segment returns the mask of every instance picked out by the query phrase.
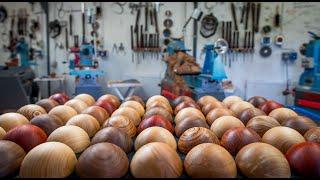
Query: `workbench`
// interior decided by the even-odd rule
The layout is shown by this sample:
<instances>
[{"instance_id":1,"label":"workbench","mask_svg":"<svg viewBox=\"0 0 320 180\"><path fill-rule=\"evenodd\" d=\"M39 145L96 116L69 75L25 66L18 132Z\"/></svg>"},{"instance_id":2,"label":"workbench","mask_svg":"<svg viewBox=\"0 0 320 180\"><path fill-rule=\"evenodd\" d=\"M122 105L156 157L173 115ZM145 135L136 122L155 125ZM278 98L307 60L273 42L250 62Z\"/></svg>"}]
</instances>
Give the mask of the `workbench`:
<instances>
[{"instance_id":1,"label":"workbench","mask_svg":"<svg viewBox=\"0 0 320 180\"><path fill-rule=\"evenodd\" d=\"M127 80L113 80L108 82L107 87L112 88L114 89L120 99L123 100L127 97L132 96L137 87L142 87L143 85L142 83L135 79L129 79ZM120 88L127 88L126 92L123 94L120 90Z\"/></svg>"}]
</instances>

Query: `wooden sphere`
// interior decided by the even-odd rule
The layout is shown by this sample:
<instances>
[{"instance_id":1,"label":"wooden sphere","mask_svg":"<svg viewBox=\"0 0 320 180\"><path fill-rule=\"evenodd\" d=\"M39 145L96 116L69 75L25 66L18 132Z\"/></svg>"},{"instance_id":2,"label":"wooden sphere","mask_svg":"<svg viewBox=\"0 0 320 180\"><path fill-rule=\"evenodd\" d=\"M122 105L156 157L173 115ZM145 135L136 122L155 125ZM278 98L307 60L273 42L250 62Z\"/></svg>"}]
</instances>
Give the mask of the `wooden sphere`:
<instances>
[{"instance_id":1,"label":"wooden sphere","mask_svg":"<svg viewBox=\"0 0 320 180\"><path fill-rule=\"evenodd\" d=\"M251 129L244 127L234 127L236 128L232 128L225 132L221 139L221 144L230 154L234 156L238 153L241 148L248 144L254 143L255 142L259 142L261 141L261 137L254 131Z\"/></svg>"},{"instance_id":2,"label":"wooden sphere","mask_svg":"<svg viewBox=\"0 0 320 180\"><path fill-rule=\"evenodd\" d=\"M99 100L93 105L98 106L104 108L108 113L110 115L118 108L112 103L108 100L102 99L104 100Z\"/></svg>"},{"instance_id":3,"label":"wooden sphere","mask_svg":"<svg viewBox=\"0 0 320 180\"><path fill-rule=\"evenodd\" d=\"M59 103L52 99L44 99L40 100L35 104L42 107L47 113L53 108L59 105Z\"/></svg>"},{"instance_id":4,"label":"wooden sphere","mask_svg":"<svg viewBox=\"0 0 320 180\"><path fill-rule=\"evenodd\" d=\"M71 125L69 126L63 126L58 128L50 134L47 140L49 142L59 142L65 144L69 147L75 152L73 153L79 153L85 150L90 144L90 140L88 134L81 128L77 126L73 126Z\"/></svg>"},{"instance_id":5,"label":"wooden sphere","mask_svg":"<svg viewBox=\"0 0 320 180\"><path fill-rule=\"evenodd\" d=\"M233 111L236 117L239 118L241 113L248 108L254 108L254 106L250 103L243 101L239 102L237 102L233 103L231 107L230 108L231 111Z\"/></svg>"},{"instance_id":6,"label":"wooden sphere","mask_svg":"<svg viewBox=\"0 0 320 180\"><path fill-rule=\"evenodd\" d=\"M19 109L18 109L17 113L19 113L26 117L29 121L30 120L33 118L42 114L47 114L47 113L44 108L43 108L40 106L33 104L29 104L24 106Z\"/></svg>"},{"instance_id":7,"label":"wooden sphere","mask_svg":"<svg viewBox=\"0 0 320 180\"><path fill-rule=\"evenodd\" d=\"M72 107L64 105L60 105L55 107L47 114L57 116L59 118L64 122L64 124L71 118L76 115L77 115L77 111L72 108Z\"/></svg>"},{"instance_id":8,"label":"wooden sphere","mask_svg":"<svg viewBox=\"0 0 320 180\"><path fill-rule=\"evenodd\" d=\"M214 101L210 102L206 104L203 106L202 107L202 111L204 115L206 115L212 110L218 108L226 108L226 107L222 102L218 101Z\"/></svg>"},{"instance_id":9,"label":"wooden sphere","mask_svg":"<svg viewBox=\"0 0 320 180\"><path fill-rule=\"evenodd\" d=\"M300 175L310 177L320 177L320 144L315 143L311 142L302 142L304 143L300 143L293 146L287 151L286 156L287 159L293 171L297 172Z\"/></svg>"},{"instance_id":10,"label":"wooden sphere","mask_svg":"<svg viewBox=\"0 0 320 180\"><path fill-rule=\"evenodd\" d=\"M300 133L293 129L286 127L278 126L280 127L275 127L268 130L262 137L262 142L264 142L272 145L277 148L283 153L285 154L289 148L296 144L303 142L305 142L305 140L303 136Z\"/></svg>"},{"instance_id":11,"label":"wooden sphere","mask_svg":"<svg viewBox=\"0 0 320 180\"><path fill-rule=\"evenodd\" d=\"M263 116L263 115L265 116L266 115L265 112L257 108L248 108L246 109L240 113L239 118L244 124L245 125L247 124L249 120L257 116Z\"/></svg>"},{"instance_id":12,"label":"wooden sphere","mask_svg":"<svg viewBox=\"0 0 320 180\"><path fill-rule=\"evenodd\" d=\"M164 108L171 114L173 114L174 113L170 104L166 103L165 103L162 101L155 101L153 102L148 104L147 108L146 106L146 111L150 110L152 108L156 107L160 107Z\"/></svg>"},{"instance_id":13,"label":"wooden sphere","mask_svg":"<svg viewBox=\"0 0 320 180\"><path fill-rule=\"evenodd\" d=\"M183 169L182 162L178 154L175 150L165 143L159 142L152 142L141 147L134 155L131 161L130 166L130 170L132 175L136 178L176 178L181 176ZM158 161L161 160L161 163Z\"/></svg>"},{"instance_id":14,"label":"wooden sphere","mask_svg":"<svg viewBox=\"0 0 320 180\"><path fill-rule=\"evenodd\" d=\"M157 102L163 102L165 104L170 105L170 104L167 98L163 96L159 95L155 95L151 97L147 100L146 105L147 110L148 108L152 103Z\"/></svg>"},{"instance_id":15,"label":"wooden sphere","mask_svg":"<svg viewBox=\"0 0 320 180\"><path fill-rule=\"evenodd\" d=\"M72 107L73 109L77 111L78 115L79 114L89 106L84 102L82 100L76 99L72 99L68 101L64 104L64 105Z\"/></svg>"},{"instance_id":16,"label":"wooden sphere","mask_svg":"<svg viewBox=\"0 0 320 180\"><path fill-rule=\"evenodd\" d=\"M179 96L173 100L172 103L173 108L176 108L176 106L183 102L195 102L191 97L187 96Z\"/></svg>"},{"instance_id":17,"label":"wooden sphere","mask_svg":"<svg viewBox=\"0 0 320 180\"><path fill-rule=\"evenodd\" d=\"M62 105L70 99L65 93L57 93L52 95L48 98L54 100L60 104L58 105Z\"/></svg>"},{"instance_id":18,"label":"wooden sphere","mask_svg":"<svg viewBox=\"0 0 320 180\"><path fill-rule=\"evenodd\" d=\"M234 103L243 101L243 99L241 97L237 96L229 96L227 97L222 101L227 108L230 108Z\"/></svg>"},{"instance_id":19,"label":"wooden sphere","mask_svg":"<svg viewBox=\"0 0 320 180\"><path fill-rule=\"evenodd\" d=\"M14 142L23 148L26 153L28 152L35 147L40 144L46 142L47 138L47 136L44 131L40 128L36 126L29 124L25 124L27 125L21 125L14 128L7 132L5 136L4 135L3 140L8 140Z\"/></svg>"},{"instance_id":20,"label":"wooden sphere","mask_svg":"<svg viewBox=\"0 0 320 180\"><path fill-rule=\"evenodd\" d=\"M88 114L94 117L95 117L95 118L99 123L102 126L105 121L109 118L109 115L107 111L101 107L99 106L91 106L87 108L83 111L82 110L82 114Z\"/></svg>"},{"instance_id":21,"label":"wooden sphere","mask_svg":"<svg viewBox=\"0 0 320 180\"><path fill-rule=\"evenodd\" d=\"M6 133L6 132L1 126L0 128L0 140L2 140Z\"/></svg>"},{"instance_id":22,"label":"wooden sphere","mask_svg":"<svg viewBox=\"0 0 320 180\"><path fill-rule=\"evenodd\" d=\"M25 124L29 124L29 123L28 119L24 116L18 113L7 113L0 115L0 127L1 127L7 132L17 126Z\"/></svg>"},{"instance_id":23,"label":"wooden sphere","mask_svg":"<svg viewBox=\"0 0 320 180\"><path fill-rule=\"evenodd\" d=\"M171 113L168 112L165 108L159 107L156 107L152 108L147 111L146 112L143 117L143 119L149 118L150 117L154 115L160 115L164 117L166 119L173 123L174 121Z\"/></svg>"},{"instance_id":24,"label":"wooden sphere","mask_svg":"<svg viewBox=\"0 0 320 180\"><path fill-rule=\"evenodd\" d=\"M133 143L131 137L126 133L115 127L106 127L97 132L95 136L93 137L91 141L91 145L98 144L96 143L106 142L114 144L118 146L124 151L127 153L129 153L132 149Z\"/></svg>"},{"instance_id":25,"label":"wooden sphere","mask_svg":"<svg viewBox=\"0 0 320 180\"><path fill-rule=\"evenodd\" d=\"M136 101L127 101L123 103L120 105L120 109L122 107L130 107L134 109L139 113L140 117L142 117L144 115L145 111L144 107L138 102Z\"/></svg>"},{"instance_id":26,"label":"wooden sphere","mask_svg":"<svg viewBox=\"0 0 320 180\"><path fill-rule=\"evenodd\" d=\"M248 99L249 104L250 103L255 107L257 108L261 105L267 101L267 99L263 97L259 96L254 96Z\"/></svg>"},{"instance_id":27,"label":"wooden sphere","mask_svg":"<svg viewBox=\"0 0 320 180\"><path fill-rule=\"evenodd\" d=\"M291 175L290 167L288 162L283 154L276 148L266 143L256 142L257 143L252 143L245 146L237 153L235 160L238 168L242 174L249 178L289 178Z\"/></svg>"},{"instance_id":28,"label":"wooden sphere","mask_svg":"<svg viewBox=\"0 0 320 180\"><path fill-rule=\"evenodd\" d=\"M189 108L185 108L178 112L179 113L175 116L174 120L175 124L177 124L181 121L182 121L188 117L193 116L195 116L203 120L204 121L206 121L205 117L200 110L196 109L197 108L187 107Z\"/></svg>"},{"instance_id":29,"label":"wooden sphere","mask_svg":"<svg viewBox=\"0 0 320 180\"><path fill-rule=\"evenodd\" d=\"M134 96L129 96L126 98L125 98L124 102L129 101L135 101L139 102L145 109L145 104L142 98L138 96L132 95Z\"/></svg>"},{"instance_id":30,"label":"wooden sphere","mask_svg":"<svg viewBox=\"0 0 320 180\"><path fill-rule=\"evenodd\" d=\"M121 148L116 145L106 142L95 144L84 151L80 156L76 166L76 174L81 178L118 178L122 177L127 173L129 166L129 161L125 152Z\"/></svg>"},{"instance_id":31,"label":"wooden sphere","mask_svg":"<svg viewBox=\"0 0 320 180\"><path fill-rule=\"evenodd\" d=\"M210 130L206 128L200 127L194 127L186 130L180 137L178 141L178 145L179 151L185 154L187 154L191 149L199 144L206 143L211 143L220 144L218 137Z\"/></svg>"},{"instance_id":32,"label":"wooden sphere","mask_svg":"<svg viewBox=\"0 0 320 180\"><path fill-rule=\"evenodd\" d=\"M114 127L118 128L129 135L132 138L136 135L137 131L136 127L135 126L131 120L127 117L122 115L116 115L111 117L104 123L103 128L108 127Z\"/></svg>"},{"instance_id":33,"label":"wooden sphere","mask_svg":"<svg viewBox=\"0 0 320 180\"><path fill-rule=\"evenodd\" d=\"M226 131L234 127L245 127L243 123L237 118L232 116L223 116L215 120L212 124L210 128L217 136L220 139Z\"/></svg>"},{"instance_id":34,"label":"wooden sphere","mask_svg":"<svg viewBox=\"0 0 320 180\"><path fill-rule=\"evenodd\" d=\"M304 137L306 140L307 141L318 143L320 144L320 127L313 127L315 128L310 128L304 135Z\"/></svg>"},{"instance_id":35,"label":"wooden sphere","mask_svg":"<svg viewBox=\"0 0 320 180\"><path fill-rule=\"evenodd\" d=\"M283 106L282 104L275 102L277 101L270 100L268 101L267 101L260 105L259 108L260 109L266 113L267 115L272 111L278 108L282 108Z\"/></svg>"},{"instance_id":36,"label":"wooden sphere","mask_svg":"<svg viewBox=\"0 0 320 180\"><path fill-rule=\"evenodd\" d=\"M284 121L281 125L284 126L294 129L300 133L302 135L304 135L309 129L313 127L317 127L317 125L314 121L307 117L303 116L292 116L294 117L290 117Z\"/></svg>"},{"instance_id":37,"label":"wooden sphere","mask_svg":"<svg viewBox=\"0 0 320 180\"><path fill-rule=\"evenodd\" d=\"M184 167L187 173L190 177L201 178L233 178L237 177L237 169L236 164L233 158L228 151L227 151L222 147L216 144L210 143L204 143L198 145L191 149L185 158L184 163Z\"/></svg>"},{"instance_id":38,"label":"wooden sphere","mask_svg":"<svg viewBox=\"0 0 320 180\"><path fill-rule=\"evenodd\" d=\"M62 178L67 177L74 171L77 160L76 156L70 147L62 143L58 142L47 142L37 146L28 153L25 157L21 165L19 177L24 178Z\"/></svg>"},{"instance_id":39,"label":"wooden sphere","mask_svg":"<svg viewBox=\"0 0 320 180\"><path fill-rule=\"evenodd\" d=\"M12 174L18 170L26 154L24 150L17 144L13 142L5 140L1 140L0 143L0 153L2 158L0 158L0 178L2 178Z\"/></svg>"},{"instance_id":40,"label":"wooden sphere","mask_svg":"<svg viewBox=\"0 0 320 180\"><path fill-rule=\"evenodd\" d=\"M248 124L247 122L246 127L251 129L255 131L257 133L262 137L266 131L267 132L270 129L274 127L280 126L279 122L275 119L269 116L257 116L248 121Z\"/></svg>"},{"instance_id":41,"label":"wooden sphere","mask_svg":"<svg viewBox=\"0 0 320 180\"><path fill-rule=\"evenodd\" d=\"M71 125L77 126L81 128L86 131L86 133L90 136L88 137L93 137L99 130L100 129L100 125L98 121L92 116L88 114L80 114L75 116L71 118L70 118L66 124L66 126Z\"/></svg>"},{"instance_id":42,"label":"wooden sphere","mask_svg":"<svg viewBox=\"0 0 320 180\"><path fill-rule=\"evenodd\" d=\"M226 108L216 108L212 110L207 114L206 118L207 122L211 127L211 125L214 121L220 117L225 116L234 116L234 113L230 110Z\"/></svg>"},{"instance_id":43,"label":"wooden sphere","mask_svg":"<svg viewBox=\"0 0 320 180\"><path fill-rule=\"evenodd\" d=\"M175 107L174 114L176 114L181 110L188 107L192 107L200 110L200 107L193 101L185 101L179 104Z\"/></svg>"},{"instance_id":44,"label":"wooden sphere","mask_svg":"<svg viewBox=\"0 0 320 180\"><path fill-rule=\"evenodd\" d=\"M94 97L88 94L80 94L76 96L75 95L74 99L78 99L86 103L88 105L86 106L90 106L94 105L95 101Z\"/></svg>"},{"instance_id":45,"label":"wooden sphere","mask_svg":"<svg viewBox=\"0 0 320 180\"><path fill-rule=\"evenodd\" d=\"M298 114L292 110L287 108L278 108L274 110L269 113L269 116L274 118L281 124L287 119L291 117L298 116Z\"/></svg>"},{"instance_id":46,"label":"wooden sphere","mask_svg":"<svg viewBox=\"0 0 320 180\"><path fill-rule=\"evenodd\" d=\"M56 129L64 125L63 121L58 117L54 115L42 114L44 115L37 116L33 118L30 122L31 124L36 126L42 129L46 134L48 136Z\"/></svg>"},{"instance_id":47,"label":"wooden sphere","mask_svg":"<svg viewBox=\"0 0 320 180\"><path fill-rule=\"evenodd\" d=\"M215 97L207 95L203 96L197 101L197 104L201 107L199 108L203 108L203 106L211 102L218 101Z\"/></svg>"},{"instance_id":48,"label":"wooden sphere","mask_svg":"<svg viewBox=\"0 0 320 180\"><path fill-rule=\"evenodd\" d=\"M140 124L141 120L141 118L138 112L134 109L130 107L122 107L118 109L112 114L112 116L121 115L128 117L130 121L132 121L135 126L138 126Z\"/></svg>"},{"instance_id":49,"label":"wooden sphere","mask_svg":"<svg viewBox=\"0 0 320 180\"><path fill-rule=\"evenodd\" d=\"M140 124L138 128L138 134L144 130L150 127L157 126L162 127L166 129L172 133L174 133L174 129L170 121L166 119L159 115L155 115L143 120Z\"/></svg>"},{"instance_id":50,"label":"wooden sphere","mask_svg":"<svg viewBox=\"0 0 320 180\"><path fill-rule=\"evenodd\" d=\"M118 108L120 105L121 104L119 98L111 94L107 94L102 96L96 101L108 101L116 108Z\"/></svg>"},{"instance_id":51,"label":"wooden sphere","mask_svg":"<svg viewBox=\"0 0 320 180\"><path fill-rule=\"evenodd\" d=\"M195 116L191 116L184 119L184 120L179 122L175 127L175 133L177 137L179 137L188 129L194 127L203 127L209 129L209 128L208 124L201 119Z\"/></svg>"}]
</instances>

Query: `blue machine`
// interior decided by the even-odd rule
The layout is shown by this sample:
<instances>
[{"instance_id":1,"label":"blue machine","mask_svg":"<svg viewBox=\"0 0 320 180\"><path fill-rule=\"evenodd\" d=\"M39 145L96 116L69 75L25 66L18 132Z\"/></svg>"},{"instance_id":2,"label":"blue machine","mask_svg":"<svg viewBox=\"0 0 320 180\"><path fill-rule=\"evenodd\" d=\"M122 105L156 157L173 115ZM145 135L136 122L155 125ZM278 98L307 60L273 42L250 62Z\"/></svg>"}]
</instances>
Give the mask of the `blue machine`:
<instances>
[{"instance_id":1,"label":"blue machine","mask_svg":"<svg viewBox=\"0 0 320 180\"><path fill-rule=\"evenodd\" d=\"M12 53L12 56L15 57L16 55L16 53L20 55L21 67L30 67L32 65L37 65L37 63L33 62L32 63L30 59L29 58L29 47L28 42L27 44L24 38L21 38L17 44L15 48L16 52Z\"/></svg>"}]
</instances>

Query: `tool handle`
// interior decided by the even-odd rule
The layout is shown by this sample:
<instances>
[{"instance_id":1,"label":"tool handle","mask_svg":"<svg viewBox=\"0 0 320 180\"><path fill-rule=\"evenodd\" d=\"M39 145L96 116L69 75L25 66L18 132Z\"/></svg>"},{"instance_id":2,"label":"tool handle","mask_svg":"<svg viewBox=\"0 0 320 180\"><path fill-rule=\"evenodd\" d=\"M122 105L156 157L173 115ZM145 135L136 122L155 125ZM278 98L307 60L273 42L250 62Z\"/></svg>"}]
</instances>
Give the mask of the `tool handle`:
<instances>
[{"instance_id":1,"label":"tool handle","mask_svg":"<svg viewBox=\"0 0 320 180\"><path fill-rule=\"evenodd\" d=\"M157 17L157 12L155 7L154 6L153 12L154 17L155 19L154 18L155 22L156 33L159 34L158 22Z\"/></svg>"},{"instance_id":2,"label":"tool handle","mask_svg":"<svg viewBox=\"0 0 320 180\"><path fill-rule=\"evenodd\" d=\"M130 26L131 40L131 49L133 49L134 45L133 32L133 25Z\"/></svg>"},{"instance_id":3,"label":"tool handle","mask_svg":"<svg viewBox=\"0 0 320 180\"><path fill-rule=\"evenodd\" d=\"M253 50L255 46L255 34L256 33L252 32L251 46L252 51Z\"/></svg>"},{"instance_id":4,"label":"tool handle","mask_svg":"<svg viewBox=\"0 0 320 180\"><path fill-rule=\"evenodd\" d=\"M225 29L224 25L225 27L225 23L226 22L222 21L222 29L221 30L222 34L222 38L225 39L225 34L224 36L225 32L224 34Z\"/></svg>"},{"instance_id":5,"label":"tool handle","mask_svg":"<svg viewBox=\"0 0 320 180\"><path fill-rule=\"evenodd\" d=\"M143 29L143 25L141 25L140 28L140 37L141 39L140 48L144 48L144 40Z\"/></svg>"},{"instance_id":6,"label":"tool handle","mask_svg":"<svg viewBox=\"0 0 320 180\"><path fill-rule=\"evenodd\" d=\"M232 44L232 48L235 49L236 47L236 31L233 31L233 37Z\"/></svg>"},{"instance_id":7,"label":"tool handle","mask_svg":"<svg viewBox=\"0 0 320 180\"><path fill-rule=\"evenodd\" d=\"M69 16L69 32L71 37L73 34L73 27L72 29L73 21L73 17L71 13Z\"/></svg>"},{"instance_id":8,"label":"tool handle","mask_svg":"<svg viewBox=\"0 0 320 180\"><path fill-rule=\"evenodd\" d=\"M232 14L234 25L236 31L238 31L237 19L236 16L235 7L233 2L231 2L231 6Z\"/></svg>"},{"instance_id":9,"label":"tool handle","mask_svg":"<svg viewBox=\"0 0 320 180\"><path fill-rule=\"evenodd\" d=\"M246 6L247 5L243 4L242 13L241 11L241 16L240 23L243 23L244 18L246 10Z\"/></svg>"},{"instance_id":10,"label":"tool handle","mask_svg":"<svg viewBox=\"0 0 320 180\"><path fill-rule=\"evenodd\" d=\"M247 33L249 32L245 31L244 41L243 48L246 49L247 47L246 48L247 42Z\"/></svg>"},{"instance_id":11,"label":"tool handle","mask_svg":"<svg viewBox=\"0 0 320 180\"><path fill-rule=\"evenodd\" d=\"M252 34L255 30L255 21L256 23L255 18L255 3L252 3L251 7L252 9L251 13L252 11Z\"/></svg>"},{"instance_id":12,"label":"tool handle","mask_svg":"<svg viewBox=\"0 0 320 180\"><path fill-rule=\"evenodd\" d=\"M250 8L251 3L249 1L247 4L246 12L245 25L245 30L249 29L248 28L248 22L249 18Z\"/></svg>"},{"instance_id":13,"label":"tool handle","mask_svg":"<svg viewBox=\"0 0 320 180\"><path fill-rule=\"evenodd\" d=\"M66 43L65 41L66 45L66 47L65 47L67 51L69 47L68 36L68 30L69 29L65 28L65 33Z\"/></svg>"},{"instance_id":14,"label":"tool handle","mask_svg":"<svg viewBox=\"0 0 320 180\"><path fill-rule=\"evenodd\" d=\"M145 13L145 30L147 33L148 29L148 6L146 2Z\"/></svg>"},{"instance_id":15,"label":"tool handle","mask_svg":"<svg viewBox=\"0 0 320 180\"><path fill-rule=\"evenodd\" d=\"M251 49L251 41L250 43L251 39L251 31L248 32L248 36L247 41L248 39L247 48L250 49Z\"/></svg>"},{"instance_id":16,"label":"tool handle","mask_svg":"<svg viewBox=\"0 0 320 180\"><path fill-rule=\"evenodd\" d=\"M260 17L261 9L261 5L260 1L257 5L257 14L256 21L255 32L259 32L259 27Z\"/></svg>"},{"instance_id":17,"label":"tool handle","mask_svg":"<svg viewBox=\"0 0 320 180\"><path fill-rule=\"evenodd\" d=\"M236 48L239 48L239 31L237 31L236 34Z\"/></svg>"},{"instance_id":18,"label":"tool handle","mask_svg":"<svg viewBox=\"0 0 320 180\"><path fill-rule=\"evenodd\" d=\"M155 25L154 24L153 11L151 9L150 11L150 21L151 25Z\"/></svg>"},{"instance_id":19,"label":"tool handle","mask_svg":"<svg viewBox=\"0 0 320 180\"><path fill-rule=\"evenodd\" d=\"M276 9L275 21L274 19L275 22L274 23L275 27L279 27L281 22L280 21L279 7L277 4Z\"/></svg>"},{"instance_id":20,"label":"tool handle","mask_svg":"<svg viewBox=\"0 0 320 180\"><path fill-rule=\"evenodd\" d=\"M140 17L140 10L141 12L140 7L137 12L137 14L136 19L134 32L137 33L139 30L139 26L138 28L139 24L138 26Z\"/></svg>"},{"instance_id":21,"label":"tool handle","mask_svg":"<svg viewBox=\"0 0 320 180\"><path fill-rule=\"evenodd\" d=\"M86 34L85 29L85 15L86 14L82 13L82 31L83 35L82 39L83 37L82 42L85 43L85 32Z\"/></svg>"}]
</instances>

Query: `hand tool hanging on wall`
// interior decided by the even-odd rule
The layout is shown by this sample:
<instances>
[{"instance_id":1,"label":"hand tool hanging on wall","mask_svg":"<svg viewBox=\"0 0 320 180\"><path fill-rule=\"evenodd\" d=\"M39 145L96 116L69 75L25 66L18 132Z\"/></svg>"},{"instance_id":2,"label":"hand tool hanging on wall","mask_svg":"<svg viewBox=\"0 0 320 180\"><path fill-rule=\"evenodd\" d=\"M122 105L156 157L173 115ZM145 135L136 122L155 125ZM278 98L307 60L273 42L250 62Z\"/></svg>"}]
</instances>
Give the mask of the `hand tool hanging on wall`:
<instances>
[{"instance_id":1,"label":"hand tool hanging on wall","mask_svg":"<svg viewBox=\"0 0 320 180\"><path fill-rule=\"evenodd\" d=\"M48 26L49 30L49 33L51 38L55 38L59 36L61 34L61 30L62 28L59 21L57 19L51 22L49 22L49 28Z\"/></svg>"},{"instance_id":2,"label":"hand tool hanging on wall","mask_svg":"<svg viewBox=\"0 0 320 180\"><path fill-rule=\"evenodd\" d=\"M261 4L260 1L257 5L256 21L255 26L256 24L255 28L255 31L256 33L259 32L259 28L260 30L259 26L260 18L261 8Z\"/></svg>"},{"instance_id":3,"label":"hand tool hanging on wall","mask_svg":"<svg viewBox=\"0 0 320 180\"><path fill-rule=\"evenodd\" d=\"M249 2L248 1L246 8L245 24L245 30L249 29L248 28L249 12L250 14L251 5L250 7L251 3Z\"/></svg>"},{"instance_id":4,"label":"hand tool hanging on wall","mask_svg":"<svg viewBox=\"0 0 320 180\"><path fill-rule=\"evenodd\" d=\"M248 32L246 30L245 32L243 44L243 61L245 61L245 55L247 48L247 36Z\"/></svg>"},{"instance_id":5,"label":"hand tool hanging on wall","mask_svg":"<svg viewBox=\"0 0 320 180\"><path fill-rule=\"evenodd\" d=\"M244 18L246 10L246 6L243 1L242 11L241 12L241 16L240 23L243 23Z\"/></svg>"},{"instance_id":6,"label":"hand tool hanging on wall","mask_svg":"<svg viewBox=\"0 0 320 180\"><path fill-rule=\"evenodd\" d=\"M65 39L66 43L65 41L65 47L68 52L69 47L69 43L68 38L69 38L68 33L68 28L65 28Z\"/></svg>"},{"instance_id":7,"label":"hand tool hanging on wall","mask_svg":"<svg viewBox=\"0 0 320 180\"><path fill-rule=\"evenodd\" d=\"M85 31L85 25L86 27L85 20L85 4L83 3L81 3L82 18L82 43L85 43L85 38L86 40L85 36L86 32Z\"/></svg>"},{"instance_id":8,"label":"hand tool hanging on wall","mask_svg":"<svg viewBox=\"0 0 320 180\"><path fill-rule=\"evenodd\" d=\"M69 28L70 36L74 35L73 34L73 16L70 12L69 17Z\"/></svg>"},{"instance_id":9,"label":"hand tool hanging on wall","mask_svg":"<svg viewBox=\"0 0 320 180\"><path fill-rule=\"evenodd\" d=\"M235 7L233 2L231 2L231 7L233 22L234 26L236 31L238 31L237 17L236 16Z\"/></svg>"},{"instance_id":10,"label":"hand tool hanging on wall","mask_svg":"<svg viewBox=\"0 0 320 180\"><path fill-rule=\"evenodd\" d=\"M154 25L153 11L151 8L149 12L150 14L150 24L153 25Z\"/></svg>"},{"instance_id":11,"label":"hand tool hanging on wall","mask_svg":"<svg viewBox=\"0 0 320 180\"><path fill-rule=\"evenodd\" d=\"M145 8L145 32L148 32L148 12L149 12L148 8L148 4L146 1Z\"/></svg>"},{"instance_id":12,"label":"hand tool hanging on wall","mask_svg":"<svg viewBox=\"0 0 320 180\"><path fill-rule=\"evenodd\" d=\"M0 6L0 23L4 23L8 16L8 14L6 8L4 6Z\"/></svg>"},{"instance_id":13,"label":"hand tool hanging on wall","mask_svg":"<svg viewBox=\"0 0 320 180\"><path fill-rule=\"evenodd\" d=\"M158 20L156 7L153 8L153 13L154 17L155 27L156 33L160 34L159 33Z\"/></svg>"},{"instance_id":14,"label":"hand tool hanging on wall","mask_svg":"<svg viewBox=\"0 0 320 180\"><path fill-rule=\"evenodd\" d=\"M278 28L279 26L280 28L280 22L281 24L280 20L279 7L277 4L276 9L276 13L274 19L274 26Z\"/></svg>"},{"instance_id":15,"label":"hand tool hanging on wall","mask_svg":"<svg viewBox=\"0 0 320 180\"><path fill-rule=\"evenodd\" d=\"M131 24L130 28L130 32L131 42L131 50L132 62L134 62L134 54L133 53L134 49L134 45L133 32L133 27Z\"/></svg>"},{"instance_id":16,"label":"hand tool hanging on wall","mask_svg":"<svg viewBox=\"0 0 320 180\"><path fill-rule=\"evenodd\" d=\"M136 20L135 23L135 27L134 31L135 33L139 32L139 28L138 25L139 27L139 22L140 18L141 8L139 8L137 12Z\"/></svg>"},{"instance_id":17,"label":"hand tool hanging on wall","mask_svg":"<svg viewBox=\"0 0 320 180\"><path fill-rule=\"evenodd\" d=\"M208 38L214 35L218 26L218 19L211 13L205 16L204 17L201 22L200 34L205 38Z\"/></svg>"},{"instance_id":18,"label":"hand tool hanging on wall","mask_svg":"<svg viewBox=\"0 0 320 180\"><path fill-rule=\"evenodd\" d=\"M9 44L10 42L9 48L12 43L13 43L15 34L14 31L15 17L15 12L14 10L11 18L11 22L9 34Z\"/></svg>"},{"instance_id":19,"label":"hand tool hanging on wall","mask_svg":"<svg viewBox=\"0 0 320 180\"><path fill-rule=\"evenodd\" d=\"M251 9L252 17L252 32L256 31L255 30L255 21L256 23L255 18L255 3L252 3L251 5L252 11Z\"/></svg>"}]
</instances>

